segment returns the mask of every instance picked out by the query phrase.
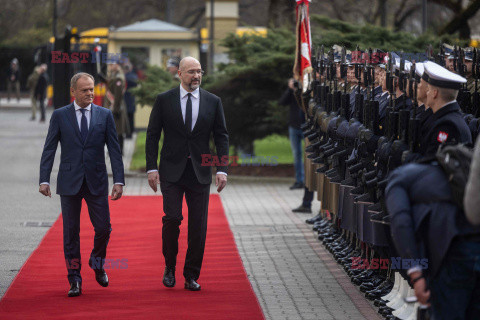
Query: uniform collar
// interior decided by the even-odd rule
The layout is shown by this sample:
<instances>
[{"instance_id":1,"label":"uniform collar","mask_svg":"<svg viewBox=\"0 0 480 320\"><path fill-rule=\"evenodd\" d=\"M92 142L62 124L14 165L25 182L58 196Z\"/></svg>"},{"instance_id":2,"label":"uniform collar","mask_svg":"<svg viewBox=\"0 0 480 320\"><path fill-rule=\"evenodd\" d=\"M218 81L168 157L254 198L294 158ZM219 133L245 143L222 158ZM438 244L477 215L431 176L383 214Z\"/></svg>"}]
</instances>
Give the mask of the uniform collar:
<instances>
[{"instance_id":1,"label":"uniform collar","mask_svg":"<svg viewBox=\"0 0 480 320\"><path fill-rule=\"evenodd\" d=\"M436 118L439 118L443 116L448 113L455 112L460 112L461 110L456 100L455 100L448 103L438 110L435 114Z\"/></svg>"},{"instance_id":2,"label":"uniform collar","mask_svg":"<svg viewBox=\"0 0 480 320\"><path fill-rule=\"evenodd\" d=\"M373 95L375 96L381 93L382 93L382 87L380 86L376 86L378 87L375 87L373 91Z\"/></svg>"},{"instance_id":3,"label":"uniform collar","mask_svg":"<svg viewBox=\"0 0 480 320\"><path fill-rule=\"evenodd\" d=\"M75 111L77 111L81 109L83 109L75 102L77 101L74 101L74 105ZM90 111L91 111L91 108L92 104L89 104L88 106L84 108L85 110Z\"/></svg>"},{"instance_id":4,"label":"uniform collar","mask_svg":"<svg viewBox=\"0 0 480 320\"><path fill-rule=\"evenodd\" d=\"M182 85L180 85L180 98L182 99L189 93L188 91L184 89ZM194 98L198 99L199 97L199 88L198 88L192 92L190 92Z\"/></svg>"}]
</instances>

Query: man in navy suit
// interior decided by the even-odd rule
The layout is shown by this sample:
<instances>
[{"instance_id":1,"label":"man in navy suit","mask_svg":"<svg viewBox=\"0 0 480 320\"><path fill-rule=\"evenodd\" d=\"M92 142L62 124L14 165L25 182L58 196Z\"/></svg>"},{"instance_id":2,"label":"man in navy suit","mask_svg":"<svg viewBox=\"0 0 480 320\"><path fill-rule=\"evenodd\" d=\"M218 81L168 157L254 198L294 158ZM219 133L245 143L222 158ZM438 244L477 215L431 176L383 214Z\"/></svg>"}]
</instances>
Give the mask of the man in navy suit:
<instances>
[{"instance_id":1,"label":"man in navy suit","mask_svg":"<svg viewBox=\"0 0 480 320\"><path fill-rule=\"evenodd\" d=\"M64 253L66 261L70 286L68 296L80 296L82 279L80 274L81 268L80 243L79 235L80 227L80 215L82 199L86 200L90 218L95 230L94 245L89 261L89 265L95 272L96 281L103 287L108 286L108 278L103 266L105 260L107 246L111 231L110 217L108 201L108 180L105 159L104 145L108 148L115 183L112 190L111 199L118 200L122 196L124 181L124 168L113 117L111 110L92 104L94 93L94 79L89 73L76 73L71 80L71 93L75 99L73 103L54 111L52 115L42 155L40 167L40 187L39 192L46 196L51 197L50 186L50 176L58 143L61 142L61 159L57 181L57 193L61 197L64 243Z\"/></svg>"}]
</instances>

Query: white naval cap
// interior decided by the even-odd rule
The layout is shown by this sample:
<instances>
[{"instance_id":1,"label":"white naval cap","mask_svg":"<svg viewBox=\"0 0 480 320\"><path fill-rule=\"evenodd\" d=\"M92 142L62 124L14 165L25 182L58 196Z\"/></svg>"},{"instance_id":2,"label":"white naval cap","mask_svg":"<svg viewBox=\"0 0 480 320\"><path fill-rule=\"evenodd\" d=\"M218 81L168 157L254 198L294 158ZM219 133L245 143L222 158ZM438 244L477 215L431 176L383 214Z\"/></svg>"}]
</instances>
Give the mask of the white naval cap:
<instances>
[{"instance_id":1,"label":"white naval cap","mask_svg":"<svg viewBox=\"0 0 480 320\"><path fill-rule=\"evenodd\" d=\"M409 72L411 68L412 63L409 61L405 60L404 63L404 70L405 72ZM396 60L394 67L394 70L399 70L400 72L400 66L401 62L400 58L396 58L395 60Z\"/></svg>"},{"instance_id":2,"label":"white naval cap","mask_svg":"<svg viewBox=\"0 0 480 320\"><path fill-rule=\"evenodd\" d=\"M459 75L452 72L433 62L429 61L424 63L424 73L421 78L430 84L437 87L458 90L462 87L460 86L468 81Z\"/></svg>"},{"instance_id":3,"label":"white naval cap","mask_svg":"<svg viewBox=\"0 0 480 320\"><path fill-rule=\"evenodd\" d=\"M420 62L416 63L415 64L415 70L416 74L420 77L423 75L424 71L424 63Z\"/></svg>"}]
</instances>

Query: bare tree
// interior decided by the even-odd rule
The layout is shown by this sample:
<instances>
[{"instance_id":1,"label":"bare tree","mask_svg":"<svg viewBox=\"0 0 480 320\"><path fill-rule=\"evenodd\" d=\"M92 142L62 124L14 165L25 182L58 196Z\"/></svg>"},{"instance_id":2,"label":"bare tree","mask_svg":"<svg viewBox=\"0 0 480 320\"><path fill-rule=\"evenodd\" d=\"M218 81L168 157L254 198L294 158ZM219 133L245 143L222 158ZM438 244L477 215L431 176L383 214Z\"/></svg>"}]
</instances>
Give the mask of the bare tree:
<instances>
[{"instance_id":1,"label":"bare tree","mask_svg":"<svg viewBox=\"0 0 480 320\"><path fill-rule=\"evenodd\" d=\"M462 8L462 1L450 1L430 0L433 2L440 2L454 12L454 16L452 20L446 24L443 28L440 29L439 34L449 34L454 33L458 31L460 39L469 39L471 35L471 30L468 21L477 14L480 8L480 0L470 0L466 8Z\"/></svg>"}]
</instances>

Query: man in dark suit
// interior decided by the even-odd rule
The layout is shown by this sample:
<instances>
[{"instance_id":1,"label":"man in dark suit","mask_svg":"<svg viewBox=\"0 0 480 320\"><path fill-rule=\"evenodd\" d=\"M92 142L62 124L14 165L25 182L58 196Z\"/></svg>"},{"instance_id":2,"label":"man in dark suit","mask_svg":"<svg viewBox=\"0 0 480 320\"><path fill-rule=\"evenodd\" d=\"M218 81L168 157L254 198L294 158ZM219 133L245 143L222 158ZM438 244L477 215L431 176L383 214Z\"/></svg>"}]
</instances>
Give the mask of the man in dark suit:
<instances>
[{"instance_id":1,"label":"man in dark suit","mask_svg":"<svg viewBox=\"0 0 480 320\"><path fill-rule=\"evenodd\" d=\"M396 169L389 175L385 195L385 200L391 219L391 234L399 256L409 262L407 273L419 303L426 305L432 303L433 319L477 319L480 312L480 283L478 265L480 257L480 227L474 227L467 220L464 212L455 204L448 178L442 168L435 161L429 164L407 164Z\"/></svg>"},{"instance_id":2,"label":"man in dark suit","mask_svg":"<svg viewBox=\"0 0 480 320\"><path fill-rule=\"evenodd\" d=\"M163 208L164 212L162 234L164 256L166 264L163 283L167 287L173 287L175 283L175 271L178 246L179 227L183 218L182 213L182 202L184 193L188 209L188 246L183 274L185 278L185 289L196 291L200 290L200 286L197 282L202 264L206 238L209 190L212 179L211 166L202 161L210 156L209 140L212 132L216 148L218 158L214 157L211 163L217 167L216 178L217 192L221 191L227 183L227 172L229 144L223 109L220 98L200 88L203 73L200 63L192 57L185 57L180 63L178 74L181 81L181 86L158 95L152 110L147 131L146 146L146 163L149 184L156 193L159 183L163 197ZM163 129L164 137L160 158L160 168L157 162L160 136Z\"/></svg>"},{"instance_id":3,"label":"man in dark suit","mask_svg":"<svg viewBox=\"0 0 480 320\"><path fill-rule=\"evenodd\" d=\"M108 148L115 183L112 190L111 199L116 200L122 196L124 181L124 169L114 121L111 111L93 104L94 86L94 79L89 73L78 73L71 78L71 92L75 99L74 103L53 111L40 165L40 187L39 192L46 196L51 197L50 186L50 176L58 143L61 142L61 159L57 181L57 193L61 198L64 240L64 251L67 267L70 286L68 296L80 296L82 279L80 274L81 268L80 243L79 235L81 203L84 198L88 207L90 218L95 230L94 245L89 261L89 265L95 272L96 281L103 287L108 286L108 278L103 266L105 260L107 246L111 231L110 217L108 201L108 180L105 159L104 145Z\"/></svg>"}]
</instances>

